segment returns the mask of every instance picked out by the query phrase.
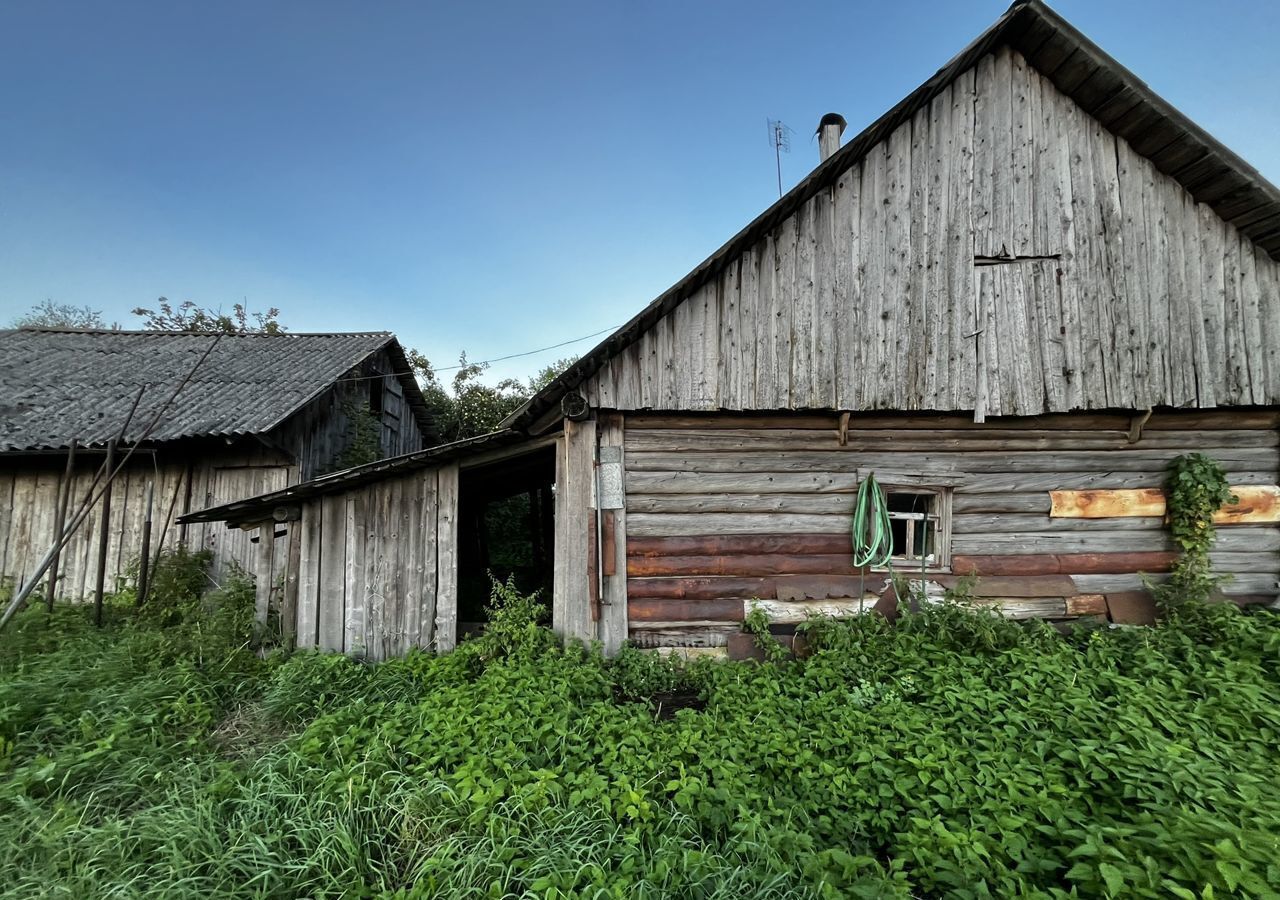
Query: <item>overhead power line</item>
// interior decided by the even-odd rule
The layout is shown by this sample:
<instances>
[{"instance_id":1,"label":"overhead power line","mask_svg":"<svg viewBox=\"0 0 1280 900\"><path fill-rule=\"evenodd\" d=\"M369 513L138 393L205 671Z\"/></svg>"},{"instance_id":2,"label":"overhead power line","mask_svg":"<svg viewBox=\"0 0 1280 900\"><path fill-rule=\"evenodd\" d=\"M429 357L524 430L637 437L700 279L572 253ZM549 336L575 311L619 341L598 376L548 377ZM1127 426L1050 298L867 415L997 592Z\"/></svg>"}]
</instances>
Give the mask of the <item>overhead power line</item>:
<instances>
[{"instance_id":1,"label":"overhead power line","mask_svg":"<svg viewBox=\"0 0 1280 900\"><path fill-rule=\"evenodd\" d=\"M541 348L480 361L474 363L468 362L467 365L478 365L482 366L507 360L525 357L571 345L598 336L615 331L618 326L611 326L594 333ZM337 379L341 382L354 382L379 379L386 377L382 374L362 376L353 376ZM454 371L464 367L461 365L442 367L432 367L434 372Z\"/></svg>"},{"instance_id":2,"label":"overhead power line","mask_svg":"<svg viewBox=\"0 0 1280 900\"><path fill-rule=\"evenodd\" d=\"M619 326L611 326L594 333L538 349L517 353L481 361L476 363L469 363L466 365L486 365L507 360L524 357L563 347L614 331ZM462 365L444 367L433 367L436 372L457 370L463 367Z\"/></svg>"}]
</instances>

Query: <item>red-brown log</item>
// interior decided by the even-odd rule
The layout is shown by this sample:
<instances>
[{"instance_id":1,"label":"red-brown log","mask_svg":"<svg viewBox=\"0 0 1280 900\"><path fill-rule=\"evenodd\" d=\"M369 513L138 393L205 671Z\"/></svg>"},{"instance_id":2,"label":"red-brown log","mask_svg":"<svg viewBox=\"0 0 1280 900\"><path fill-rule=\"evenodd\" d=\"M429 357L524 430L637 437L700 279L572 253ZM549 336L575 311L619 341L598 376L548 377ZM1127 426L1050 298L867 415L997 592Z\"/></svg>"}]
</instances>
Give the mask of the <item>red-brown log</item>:
<instances>
[{"instance_id":1,"label":"red-brown log","mask_svg":"<svg viewBox=\"0 0 1280 900\"><path fill-rule=\"evenodd\" d=\"M863 590L874 592L883 584L886 574L880 573L865 578L855 575L787 575L764 577L736 577L732 576L629 578L628 583L628 597L634 599L678 599L697 600L722 598L795 600L808 599L857 598Z\"/></svg>"},{"instance_id":2,"label":"red-brown log","mask_svg":"<svg viewBox=\"0 0 1280 900\"><path fill-rule=\"evenodd\" d=\"M627 579L628 600L647 599L698 600L709 600L726 598L745 599L754 597L776 599L775 578L712 577Z\"/></svg>"},{"instance_id":3,"label":"red-brown log","mask_svg":"<svg viewBox=\"0 0 1280 900\"><path fill-rule=\"evenodd\" d=\"M651 622L713 621L738 622L744 620L744 605L740 600L726 599L714 599L695 601L684 600L640 599L633 598L628 600L628 617L633 622Z\"/></svg>"},{"instance_id":4,"label":"red-brown log","mask_svg":"<svg viewBox=\"0 0 1280 900\"><path fill-rule=\"evenodd\" d=\"M850 552L839 554L774 554L768 553L745 555L645 556L628 558L627 574L634 577L657 576L690 576L705 575L760 576L786 574L859 574L860 570L853 566Z\"/></svg>"},{"instance_id":5,"label":"red-brown log","mask_svg":"<svg viewBox=\"0 0 1280 900\"><path fill-rule=\"evenodd\" d=\"M1177 553L1166 551L1142 552L978 555L957 555L952 558L952 569L955 574L992 575L1102 574L1120 574L1168 571L1176 559Z\"/></svg>"},{"instance_id":6,"label":"red-brown log","mask_svg":"<svg viewBox=\"0 0 1280 900\"><path fill-rule=\"evenodd\" d=\"M629 557L701 556L792 554L802 555L852 554L852 540L849 533L816 534L774 533L769 534L717 535L676 537L628 537L627 553Z\"/></svg>"}]
</instances>

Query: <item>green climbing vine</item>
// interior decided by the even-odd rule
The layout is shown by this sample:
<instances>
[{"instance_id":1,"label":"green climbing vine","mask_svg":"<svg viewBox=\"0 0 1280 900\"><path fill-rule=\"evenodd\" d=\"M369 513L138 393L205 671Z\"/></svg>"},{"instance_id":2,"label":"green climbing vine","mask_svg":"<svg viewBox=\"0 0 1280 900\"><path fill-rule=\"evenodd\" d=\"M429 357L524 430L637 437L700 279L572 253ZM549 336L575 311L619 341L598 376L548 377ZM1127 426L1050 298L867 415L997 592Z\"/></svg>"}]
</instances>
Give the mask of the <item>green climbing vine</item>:
<instances>
[{"instance_id":1,"label":"green climbing vine","mask_svg":"<svg viewBox=\"0 0 1280 900\"><path fill-rule=\"evenodd\" d=\"M771 633L769 615L761 608L757 606L752 608L747 614L743 623L743 630L753 636L755 646L764 653L766 661L778 663L787 660L790 654L786 646Z\"/></svg>"},{"instance_id":2,"label":"green climbing vine","mask_svg":"<svg viewBox=\"0 0 1280 900\"><path fill-rule=\"evenodd\" d=\"M340 410L348 421L349 433L349 442L337 458L336 465L339 470L377 461L381 456L381 417L366 405L344 400Z\"/></svg>"},{"instance_id":3,"label":"green climbing vine","mask_svg":"<svg viewBox=\"0 0 1280 900\"><path fill-rule=\"evenodd\" d=\"M1200 452L1178 456L1170 464L1165 485L1167 520L1171 535L1181 554L1173 567L1170 580L1156 590L1156 601L1166 613L1186 604L1207 601L1221 580L1213 574L1209 553L1215 540L1214 514L1224 505L1238 501L1230 489L1225 472L1216 461Z\"/></svg>"}]
</instances>

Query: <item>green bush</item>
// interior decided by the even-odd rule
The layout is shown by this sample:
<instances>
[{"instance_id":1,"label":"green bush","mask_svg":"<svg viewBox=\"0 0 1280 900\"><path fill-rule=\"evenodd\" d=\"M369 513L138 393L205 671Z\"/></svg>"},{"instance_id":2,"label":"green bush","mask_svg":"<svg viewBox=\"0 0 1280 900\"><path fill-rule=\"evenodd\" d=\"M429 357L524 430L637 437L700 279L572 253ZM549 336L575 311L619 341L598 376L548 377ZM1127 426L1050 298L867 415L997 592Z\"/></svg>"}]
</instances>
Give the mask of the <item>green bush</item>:
<instances>
[{"instance_id":1,"label":"green bush","mask_svg":"<svg viewBox=\"0 0 1280 900\"><path fill-rule=\"evenodd\" d=\"M1280 615L1189 603L1155 628L1058 632L941 604L888 624L877 616L805 623L813 655L793 662L686 666L630 649L611 661L580 645L563 647L541 627L538 601L495 585L492 631L442 658L420 653L377 665L311 652L259 660L242 625L243 600L182 605L182 615L150 617L110 604L107 628L94 629L80 610L26 610L0 638L0 890L10 896L447 897L1265 897L1280 891ZM675 691L697 692L706 705L659 720L642 700Z\"/></svg>"}]
</instances>

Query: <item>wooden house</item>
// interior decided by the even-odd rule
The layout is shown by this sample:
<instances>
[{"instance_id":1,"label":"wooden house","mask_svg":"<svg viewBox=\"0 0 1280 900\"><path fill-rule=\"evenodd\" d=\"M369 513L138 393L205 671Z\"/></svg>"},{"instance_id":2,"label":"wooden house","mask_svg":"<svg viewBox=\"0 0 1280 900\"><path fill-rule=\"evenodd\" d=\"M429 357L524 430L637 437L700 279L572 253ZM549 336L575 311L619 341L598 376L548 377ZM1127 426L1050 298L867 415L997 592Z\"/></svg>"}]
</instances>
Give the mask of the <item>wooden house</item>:
<instances>
[{"instance_id":1,"label":"wooden house","mask_svg":"<svg viewBox=\"0 0 1280 900\"><path fill-rule=\"evenodd\" d=\"M84 500L113 438L118 442L117 460L136 442L138 448L112 485L105 570L108 591L139 557L148 497L152 499L153 547L187 546L214 550L214 580L234 563L252 572L256 567L256 536L218 526L176 524L184 513L299 483L356 462L419 451L432 433L425 401L398 342L391 334L233 334L22 329L0 332L0 577L14 585L24 583L53 542L61 489L69 484L71 509ZM95 590L103 509L99 503L60 555L57 595L74 601ZM67 459L73 442L77 444L70 470Z\"/></svg>"},{"instance_id":2,"label":"wooden house","mask_svg":"<svg viewBox=\"0 0 1280 900\"><path fill-rule=\"evenodd\" d=\"M1280 567L1277 501L1280 449L1280 191L1038 0L1021 0L934 76L842 147L839 116L823 119L821 164L797 186L518 411L498 434L369 466L188 517L273 530L272 519L299 521L297 643L381 656L419 645L448 649L457 640L461 585L483 563L484 507L502 493L529 492L529 533L543 535L551 519L554 625L561 633L615 647L627 639L652 647L721 647L753 604L763 604L776 623L794 623L810 611L854 613L880 601L888 572L857 570L851 559L850 523L856 487L872 471L887 488L896 569L943 589L972 574L975 600L1017 616L1130 618L1149 575L1158 580L1173 560L1159 489L1172 458L1196 450L1218 459L1249 504L1231 513L1212 558L1239 602L1275 600Z\"/></svg>"}]
</instances>

